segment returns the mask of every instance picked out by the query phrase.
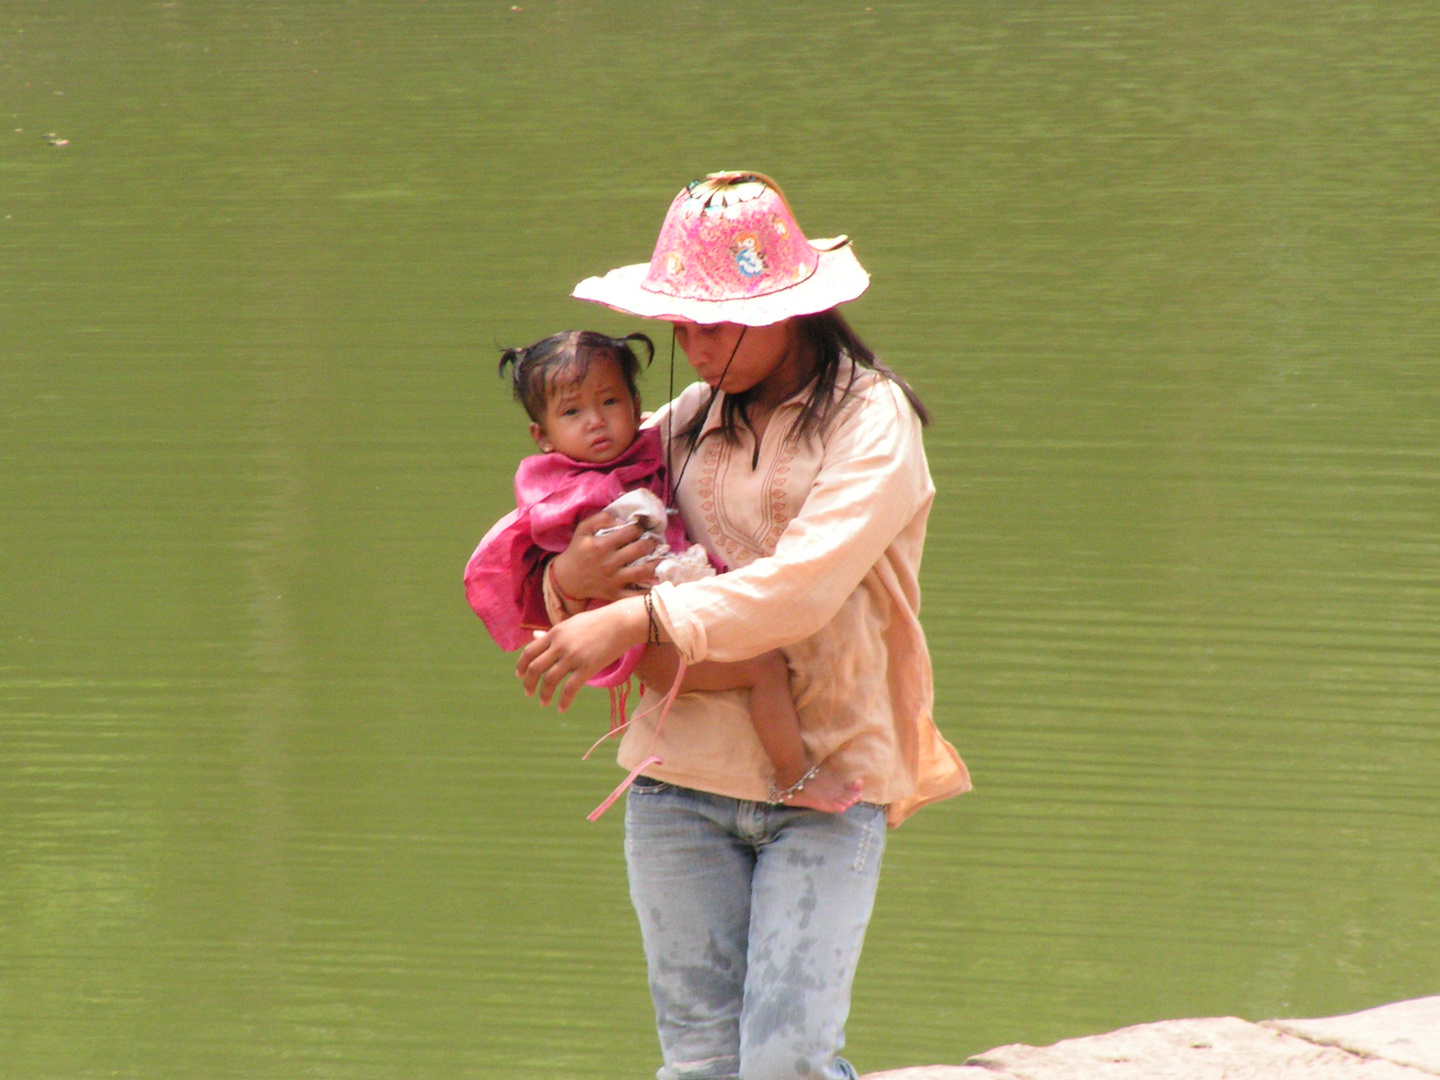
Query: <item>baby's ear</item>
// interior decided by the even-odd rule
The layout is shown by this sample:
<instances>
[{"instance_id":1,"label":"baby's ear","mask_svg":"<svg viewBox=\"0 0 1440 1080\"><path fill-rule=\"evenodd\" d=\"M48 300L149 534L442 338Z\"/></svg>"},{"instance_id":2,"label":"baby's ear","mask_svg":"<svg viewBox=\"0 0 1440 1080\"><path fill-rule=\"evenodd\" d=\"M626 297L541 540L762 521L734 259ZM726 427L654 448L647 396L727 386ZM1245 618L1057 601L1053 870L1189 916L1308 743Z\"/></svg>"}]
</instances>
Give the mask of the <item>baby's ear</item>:
<instances>
[{"instance_id":1,"label":"baby's ear","mask_svg":"<svg viewBox=\"0 0 1440 1080\"><path fill-rule=\"evenodd\" d=\"M536 422L531 422L529 426L530 433L537 446L542 452L549 453L551 450L542 425Z\"/></svg>"}]
</instances>

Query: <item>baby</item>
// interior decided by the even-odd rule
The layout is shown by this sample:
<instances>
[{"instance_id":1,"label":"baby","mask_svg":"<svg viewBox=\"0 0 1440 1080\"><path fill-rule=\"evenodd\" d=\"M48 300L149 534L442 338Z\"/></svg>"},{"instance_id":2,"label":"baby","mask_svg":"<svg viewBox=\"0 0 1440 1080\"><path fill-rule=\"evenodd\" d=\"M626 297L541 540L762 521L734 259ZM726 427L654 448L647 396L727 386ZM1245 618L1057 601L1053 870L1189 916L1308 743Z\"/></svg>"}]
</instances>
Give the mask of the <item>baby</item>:
<instances>
[{"instance_id":1,"label":"baby","mask_svg":"<svg viewBox=\"0 0 1440 1080\"><path fill-rule=\"evenodd\" d=\"M630 498L616 507L624 513L627 502L637 502L642 529L664 535L665 543L650 559L658 559L657 576L676 581L713 571L687 538L677 513L655 522L653 507L669 499L668 480L658 430L641 428L641 404L637 386L640 363L634 345L644 343L653 358L653 344L643 333L615 339L591 331L568 331L501 354L500 373L512 368L514 393L530 417L530 432L542 454L524 459L516 475L517 508L493 526L472 557L466 571L467 597L497 642L507 650L519 649L549 624L544 597L547 586L553 601L573 614L587 605L563 592L549 562L568 547L576 525L631 492L654 494L656 500ZM741 662L702 662L688 667L677 692L748 690L751 722L775 772L770 801L828 812L843 812L860 800L861 782L846 782L808 756L790 693L788 665L782 651L775 650ZM639 646L591 684L615 686L634 671L651 687L671 687L680 662L673 645Z\"/></svg>"}]
</instances>

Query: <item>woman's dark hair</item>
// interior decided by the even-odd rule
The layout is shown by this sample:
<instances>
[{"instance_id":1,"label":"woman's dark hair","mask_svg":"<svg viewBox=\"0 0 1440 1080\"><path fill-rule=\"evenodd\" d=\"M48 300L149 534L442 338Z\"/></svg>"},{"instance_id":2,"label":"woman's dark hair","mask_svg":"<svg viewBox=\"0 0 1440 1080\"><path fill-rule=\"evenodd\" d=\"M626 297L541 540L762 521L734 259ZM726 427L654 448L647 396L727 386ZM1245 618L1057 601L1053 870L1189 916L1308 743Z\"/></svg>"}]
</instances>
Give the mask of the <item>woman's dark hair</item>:
<instances>
[{"instance_id":1,"label":"woman's dark hair","mask_svg":"<svg viewBox=\"0 0 1440 1080\"><path fill-rule=\"evenodd\" d=\"M836 411L850 394L861 368L869 368L898 386L923 424L929 424L930 414L916 393L907 382L880 360L836 308L796 318L800 346L814 358L812 382L798 421L789 436L797 442L810 433L822 433ZM718 431L729 443L737 442L739 426L748 423L749 392L725 396ZM708 408L701 411L679 436L693 445L703 431L709 412ZM843 387L840 383L842 360L848 356L853 362Z\"/></svg>"},{"instance_id":2,"label":"woman's dark hair","mask_svg":"<svg viewBox=\"0 0 1440 1080\"><path fill-rule=\"evenodd\" d=\"M614 338L592 331L567 331L552 335L527 347L504 349L499 362L499 375L505 378L507 365L512 367L514 398L521 403L532 421L543 424L546 404L550 394L563 378L567 384L584 380L596 355L610 356L618 363L632 398L639 398L637 380L641 364L632 343L642 343L647 347L646 367L654 359L654 343L644 333L633 333L621 338Z\"/></svg>"}]
</instances>

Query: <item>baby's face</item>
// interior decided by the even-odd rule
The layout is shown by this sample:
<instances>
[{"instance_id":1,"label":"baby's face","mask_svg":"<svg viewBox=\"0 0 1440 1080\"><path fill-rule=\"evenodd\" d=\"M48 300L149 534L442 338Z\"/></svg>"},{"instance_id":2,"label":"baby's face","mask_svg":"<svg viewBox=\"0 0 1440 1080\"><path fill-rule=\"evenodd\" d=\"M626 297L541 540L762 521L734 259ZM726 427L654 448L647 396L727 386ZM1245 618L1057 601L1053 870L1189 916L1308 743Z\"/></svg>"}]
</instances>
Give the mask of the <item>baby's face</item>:
<instances>
[{"instance_id":1,"label":"baby's face","mask_svg":"<svg viewBox=\"0 0 1440 1080\"><path fill-rule=\"evenodd\" d=\"M639 424L639 401L631 395L620 367L614 358L602 355L594 357L583 380L564 382L552 386L547 400L543 424L531 424L531 432L541 450L547 452L556 451L578 461L600 464L613 460L622 454L634 440Z\"/></svg>"}]
</instances>

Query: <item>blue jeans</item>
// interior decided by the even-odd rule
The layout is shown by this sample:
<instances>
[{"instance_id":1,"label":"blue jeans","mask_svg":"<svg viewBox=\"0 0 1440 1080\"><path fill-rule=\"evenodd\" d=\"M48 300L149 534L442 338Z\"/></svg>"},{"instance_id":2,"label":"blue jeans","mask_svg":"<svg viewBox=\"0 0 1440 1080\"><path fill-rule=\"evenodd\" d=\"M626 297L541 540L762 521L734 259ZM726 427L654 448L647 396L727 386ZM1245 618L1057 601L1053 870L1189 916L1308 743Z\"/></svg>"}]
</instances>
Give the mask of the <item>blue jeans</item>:
<instances>
[{"instance_id":1,"label":"blue jeans","mask_svg":"<svg viewBox=\"0 0 1440 1080\"><path fill-rule=\"evenodd\" d=\"M625 848L632 900L640 922L664 1063L657 1080L855 1080L854 1068L840 1056L853 979L873 905L886 834L885 809L864 802L839 815L745 801L639 778L627 793Z\"/></svg>"}]
</instances>

